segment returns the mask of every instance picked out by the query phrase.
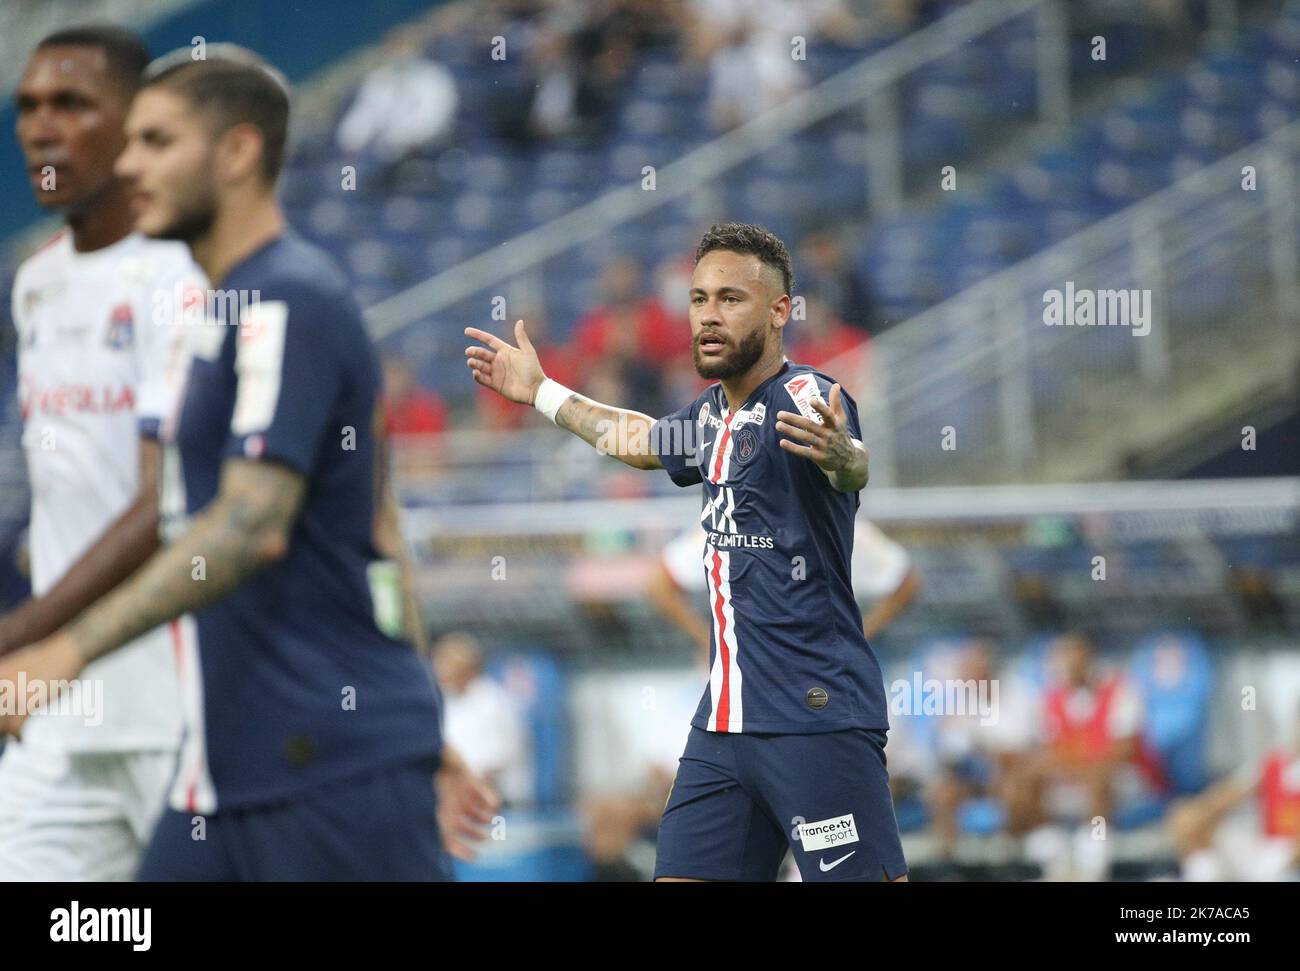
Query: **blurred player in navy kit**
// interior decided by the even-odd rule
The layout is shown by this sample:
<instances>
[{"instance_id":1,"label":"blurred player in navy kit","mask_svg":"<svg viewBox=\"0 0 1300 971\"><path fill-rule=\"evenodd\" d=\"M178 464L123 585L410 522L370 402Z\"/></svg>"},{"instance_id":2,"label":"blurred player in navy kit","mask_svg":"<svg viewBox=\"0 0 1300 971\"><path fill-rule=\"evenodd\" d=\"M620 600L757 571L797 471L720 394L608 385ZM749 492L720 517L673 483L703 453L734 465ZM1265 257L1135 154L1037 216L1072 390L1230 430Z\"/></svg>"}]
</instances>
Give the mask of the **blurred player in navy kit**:
<instances>
[{"instance_id":1,"label":"blurred player in navy kit","mask_svg":"<svg viewBox=\"0 0 1300 971\"><path fill-rule=\"evenodd\" d=\"M793 276L785 244L759 226L715 225L700 242L689 299L694 362L700 376L718 380L690 405L661 420L589 400L545 376L521 320L514 327L518 347L474 327L465 334L487 346L466 348L467 361L476 382L537 410L592 445L635 469L664 469L679 486L703 484L701 567L708 585L711 619L711 670L660 826L655 878L665 880L772 880L789 847L805 880L900 880L907 874L884 765L888 716L881 670L865 636L850 580L855 511L869 471L854 402L829 377L785 358L781 336L790 314Z\"/></svg>"},{"instance_id":2,"label":"blurred player in navy kit","mask_svg":"<svg viewBox=\"0 0 1300 971\"><path fill-rule=\"evenodd\" d=\"M393 610L393 576L403 559L382 430L380 366L339 268L288 229L274 195L288 127L289 91L280 76L244 50L209 48L207 61L192 61L187 49L152 65L126 119L127 144L116 171L133 185L137 228L151 237L183 240L217 291L251 296L246 307L186 328L190 371L178 411L164 421L163 513L167 543L133 578L62 631L0 663L0 677L61 680L143 632L182 614L175 641L186 726L170 799L138 874L142 880L422 880L448 877L445 849L464 857L497 805L493 794L440 739L437 690L411 644L417 635L414 606ZM194 838L195 816L205 818L204 839Z\"/></svg>"}]
</instances>

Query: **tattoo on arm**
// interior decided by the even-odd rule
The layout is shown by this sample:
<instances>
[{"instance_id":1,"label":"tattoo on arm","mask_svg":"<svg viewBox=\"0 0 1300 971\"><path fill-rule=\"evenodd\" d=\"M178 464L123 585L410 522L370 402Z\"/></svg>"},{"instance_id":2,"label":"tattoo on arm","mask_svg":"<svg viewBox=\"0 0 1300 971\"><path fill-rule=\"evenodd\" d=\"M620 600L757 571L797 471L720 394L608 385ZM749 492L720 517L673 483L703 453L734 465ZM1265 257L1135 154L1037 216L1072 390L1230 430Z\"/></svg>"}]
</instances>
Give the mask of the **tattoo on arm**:
<instances>
[{"instance_id":1,"label":"tattoo on arm","mask_svg":"<svg viewBox=\"0 0 1300 971\"><path fill-rule=\"evenodd\" d=\"M152 557L130 580L82 614L68 630L84 658L90 661L183 614L200 610L230 592L247 578L284 555L305 491L305 480L299 473L277 464L231 459L224 464L220 491L216 499L194 519L187 531Z\"/></svg>"},{"instance_id":2,"label":"tattoo on arm","mask_svg":"<svg viewBox=\"0 0 1300 971\"><path fill-rule=\"evenodd\" d=\"M566 399L556 414L556 424L570 431L602 453L613 456L633 468L647 470L663 468L652 447L650 430L655 420L639 412L612 407L575 394Z\"/></svg>"},{"instance_id":3,"label":"tattoo on arm","mask_svg":"<svg viewBox=\"0 0 1300 971\"><path fill-rule=\"evenodd\" d=\"M849 492L857 492L866 486L869 480L869 466L868 455L864 447L855 441L851 448L852 454L850 464L828 475L833 487L840 491Z\"/></svg>"}]
</instances>

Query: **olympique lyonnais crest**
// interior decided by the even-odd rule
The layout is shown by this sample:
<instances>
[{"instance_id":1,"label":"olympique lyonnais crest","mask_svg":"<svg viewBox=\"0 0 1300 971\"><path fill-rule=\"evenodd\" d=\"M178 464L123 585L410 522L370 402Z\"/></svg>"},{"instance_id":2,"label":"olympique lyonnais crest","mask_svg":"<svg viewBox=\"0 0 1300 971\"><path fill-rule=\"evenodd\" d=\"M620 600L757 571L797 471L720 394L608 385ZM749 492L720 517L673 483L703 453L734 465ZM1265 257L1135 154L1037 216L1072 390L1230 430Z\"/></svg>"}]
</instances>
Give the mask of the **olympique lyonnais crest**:
<instances>
[{"instance_id":1,"label":"olympique lyonnais crest","mask_svg":"<svg viewBox=\"0 0 1300 971\"><path fill-rule=\"evenodd\" d=\"M116 350L123 350L132 347L134 336L134 315L130 304L124 302L114 307L110 315L105 343L110 348Z\"/></svg>"}]
</instances>

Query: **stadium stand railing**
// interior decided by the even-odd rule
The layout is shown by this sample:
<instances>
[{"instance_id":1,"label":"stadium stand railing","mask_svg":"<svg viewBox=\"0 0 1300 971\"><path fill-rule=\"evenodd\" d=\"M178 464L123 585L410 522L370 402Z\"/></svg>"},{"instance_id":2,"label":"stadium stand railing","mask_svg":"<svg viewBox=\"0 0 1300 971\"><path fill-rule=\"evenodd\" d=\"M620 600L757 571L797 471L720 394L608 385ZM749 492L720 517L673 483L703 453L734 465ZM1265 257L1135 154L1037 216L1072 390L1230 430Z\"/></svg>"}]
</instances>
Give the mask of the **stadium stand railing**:
<instances>
[{"instance_id":1,"label":"stadium stand railing","mask_svg":"<svg viewBox=\"0 0 1300 971\"><path fill-rule=\"evenodd\" d=\"M1042 124L1059 126L1069 115L1068 61L1063 57L1065 20L1059 0L1008 0L970 4L907 36L780 105L764 115L683 155L658 171L654 191L645 191L631 169L627 183L576 209L440 273L368 308L367 317L372 336L380 340L436 315L476 295L504 287L513 278L587 242L606 240L611 233L714 182L720 175L754 159L793 136L847 110L860 111L868 133L859 162L872 206L883 213L897 209L902 195L904 148L899 132L896 100L898 87L922 72L939 67L978 38L1033 17L1033 30L1045 40L1032 45L1031 63L1013 65L1028 71ZM771 200L788 206L789 198Z\"/></svg>"},{"instance_id":2,"label":"stadium stand railing","mask_svg":"<svg viewBox=\"0 0 1300 971\"><path fill-rule=\"evenodd\" d=\"M886 648L944 630L986 630L1015 641L1027 638L1036 627L1088 622L1118 637L1137 636L1157 626L1188 626L1229 636L1272 630L1291 637L1300 632L1300 485L1293 478L1170 482L1053 484L889 489L872 487L863 495L864 513L907 548L926 583L921 605L899 617L883 642ZM665 542L699 518L698 496L564 502L478 503L407 510L405 530L418 561L422 596L438 609L433 621L440 627L470 626L514 639L523 628L570 656L681 647L657 625L646 623L645 580ZM1104 556L1112 583L1094 580L1096 556ZM488 582L499 565L510 582Z\"/></svg>"},{"instance_id":3,"label":"stadium stand railing","mask_svg":"<svg viewBox=\"0 0 1300 971\"><path fill-rule=\"evenodd\" d=\"M848 358L827 366L851 388L865 389L864 432L873 452L873 479L883 484L941 483L1094 478L1122 475L1124 457L1201 418L1214 416L1265 384L1289 385L1300 360L1300 266L1295 188L1300 152L1300 123L1292 123L1230 156L937 305L873 341L869 356ZM1078 292L1147 291L1148 323L1138 327L1130 312L1129 326L1046 326L1044 313L1050 293L1065 295L1067 283ZM944 426L954 427L956 447L945 451L939 446Z\"/></svg>"},{"instance_id":4,"label":"stadium stand railing","mask_svg":"<svg viewBox=\"0 0 1300 971\"><path fill-rule=\"evenodd\" d=\"M984 293L970 288L1035 252L1075 234L1166 185L1168 177L1217 159L1243 133L1275 130L1295 114L1285 54L1298 19L1278 16L1267 30L1211 32L1205 52L1171 80L1152 68L1103 115L1061 130L1071 102L1085 98L1065 51L1066 7L1030 0L1010 4L970 4L883 48L760 118L663 166L651 192L629 176L604 180L620 187L369 307L370 324L388 352L404 357L437 390L462 400L472 392L460 359L460 326L467 322L500 327L519 317L552 319L543 339L554 344L567 324L593 305L600 268L613 253L632 253L647 267L687 253L702 224L721 215L764 222L793 239L810 226L854 227L869 212L873 222L859 258L889 319L904 319L862 351L833 371L873 414L874 428L892 422L893 387L879 387L891 345L955 337L926 366L941 375L964 353L998 361L1009 380L967 395L958 385L920 401L938 410L952 393L963 422L935 422L931 412L873 443L876 482L888 483L1003 481L1019 476L1110 477L1124 474L1115 462L1059 468L1078 439L1078 427L1054 428L1057 384L1080 383L1067 373L1017 374L1018 356L1000 354L1009 336L1026 321L979 306L970 320L926 337L912 324L940 298ZM666 482L636 484L624 473L575 448L488 428L440 435L436 445L411 441L406 496L412 502L513 501L669 491ZM1000 180L975 153L962 173L963 191L935 212L915 203L915 171L979 145L981 129L1007 142L1017 130L1046 151L1020 146L1014 179ZM1192 259L1139 228L1136 268L1191 272ZM1181 139L1149 125L1152 91L1178 103L1168 111L1197 135ZM1165 296L1196 304L1206 290L1223 300L1232 290L1206 286L1211 275L1195 274L1195 285L1156 296L1156 310L1168 321ZM1254 97L1263 86L1276 91L1230 140L1225 133L1243 90ZM1134 343L1149 371L1185 349L1158 346L1168 335L1163 328ZM952 455L937 452L938 429L947 424L980 425ZM1043 408L1025 428L1003 428L1025 396L1022 377L1030 382L1028 401ZM549 191L543 162L568 156L544 151L535 169L521 168L539 195ZM977 91L959 119L944 115L944 92ZM1268 54L1245 82L1239 77L1241 53L1264 43ZM902 128L888 123L890 99L907 106ZM1255 203L1278 190L1262 169ZM495 298L510 305L500 324L487 320ZM1098 337L1093 358L1104 360L1115 340ZM907 212L894 213L901 185L908 198ZM1059 187L1078 184L1081 197L1067 200ZM450 221L474 194L472 178ZM1039 193L1002 184L1008 180L1035 184ZM646 147L637 164L666 155ZM949 302L944 314L970 303L963 296ZM527 207L520 195L505 216ZM347 219L339 243L350 245Z\"/></svg>"}]
</instances>

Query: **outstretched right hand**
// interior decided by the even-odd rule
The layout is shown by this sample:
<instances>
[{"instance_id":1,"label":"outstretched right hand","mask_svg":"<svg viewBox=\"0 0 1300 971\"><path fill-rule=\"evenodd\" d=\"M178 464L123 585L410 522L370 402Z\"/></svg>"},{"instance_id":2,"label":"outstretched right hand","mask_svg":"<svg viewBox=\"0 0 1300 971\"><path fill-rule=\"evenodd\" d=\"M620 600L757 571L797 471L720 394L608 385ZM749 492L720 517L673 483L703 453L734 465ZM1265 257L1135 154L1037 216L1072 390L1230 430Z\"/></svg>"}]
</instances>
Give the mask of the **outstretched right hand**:
<instances>
[{"instance_id":1,"label":"outstretched right hand","mask_svg":"<svg viewBox=\"0 0 1300 971\"><path fill-rule=\"evenodd\" d=\"M469 346L464 351L475 382L496 391L511 401L528 405L534 404L537 390L545 379L538 356L525 331L523 321L519 319L515 325L515 334L519 347L514 346L494 335L474 327L466 327L464 334L481 342L488 347Z\"/></svg>"}]
</instances>

